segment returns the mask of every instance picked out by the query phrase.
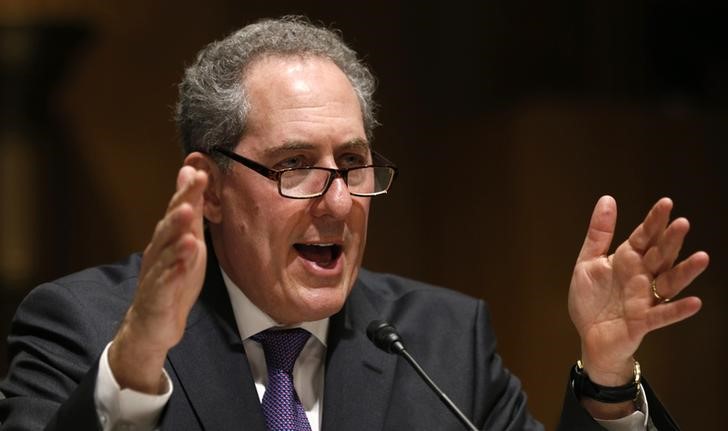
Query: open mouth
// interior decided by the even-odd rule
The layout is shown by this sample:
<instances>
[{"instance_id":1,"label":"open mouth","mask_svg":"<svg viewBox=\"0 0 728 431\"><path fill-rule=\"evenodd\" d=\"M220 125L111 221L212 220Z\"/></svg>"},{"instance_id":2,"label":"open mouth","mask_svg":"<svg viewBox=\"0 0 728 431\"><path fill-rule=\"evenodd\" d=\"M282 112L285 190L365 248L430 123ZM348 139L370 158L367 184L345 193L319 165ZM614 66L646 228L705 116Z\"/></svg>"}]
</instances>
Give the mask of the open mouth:
<instances>
[{"instance_id":1,"label":"open mouth","mask_svg":"<svg viewBox=\"0 0 728 431\"><path fill-rule=\"evenodd\" d=\"M342 246L335 244L304 244L298 243L293 246L302 258L315 263L319 267L328 269L334 267L338 258L342 255Z\"/></svg>"}]
</instances>

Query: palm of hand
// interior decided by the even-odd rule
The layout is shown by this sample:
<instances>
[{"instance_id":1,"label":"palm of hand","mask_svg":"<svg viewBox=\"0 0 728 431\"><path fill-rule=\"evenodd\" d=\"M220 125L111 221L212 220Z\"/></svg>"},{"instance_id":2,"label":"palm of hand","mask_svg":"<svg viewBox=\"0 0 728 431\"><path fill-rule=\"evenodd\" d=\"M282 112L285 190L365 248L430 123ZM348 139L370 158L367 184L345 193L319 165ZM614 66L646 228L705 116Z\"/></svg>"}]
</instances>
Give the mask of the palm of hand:
<instances>
[{"instance_id":1,"label":"palm of hand","mask_svg":"<svg viewBox=\"0 0 728 431\"><path fill-rule=\"evenodd\" d=\"M649 311L654 305L655 299L649 293L649 275L637 270L634 265L625 264L622 260L633 261L638 259L637 253L625 243L617 251L614 258L600 257L584 262L580 262L575 268L572 280L569 298L569 308L572 319L582 340L582 346L598 346L596 350L610 354L604 360L611 362L620 358L631 357L649 330Z\"/></svg>"},{"instance_id":2,"label":"palm of hand","mask_svg":"<svg viewBox=\"0 0 728 431\"><path fill-rule=\"evenodd\" d=\"M588 357L594 367L605 370L629 362L646 334L653 330L682 320L696 313L701 305L699 298L690 297L669 303L660 303L652 293L651 284L654 278L664 297L669 298L680 292L707 267L708 255L699 251L673 267L689 226L686 219L678 219L668 224L672 202L668 199L661 199L627 240L619 246L613 255L606 256L612 240L616 218L616 204L611 197L603 197L596 205L585 242L575 266L569 293L569 313L582 341L582 357Z\"/></svg>"}]
</instances>

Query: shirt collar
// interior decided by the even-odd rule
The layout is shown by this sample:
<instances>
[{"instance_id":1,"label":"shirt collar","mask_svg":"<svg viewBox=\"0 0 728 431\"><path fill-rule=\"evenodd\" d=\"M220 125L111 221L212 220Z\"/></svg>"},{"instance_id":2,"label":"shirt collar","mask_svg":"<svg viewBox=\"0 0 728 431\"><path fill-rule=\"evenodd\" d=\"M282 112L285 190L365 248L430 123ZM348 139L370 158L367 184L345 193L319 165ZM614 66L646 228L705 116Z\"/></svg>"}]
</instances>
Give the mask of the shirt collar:
<instances>
[{"instance_id":1,"label":"shirt collar","mask_svg":"<svg viewBox=\"0 0 728 431\"><path fill-rule=\"evenodd\" d=\"M229 277L222 268L220 268L226 288L228 292L233 310L237 326L242 339L245 340L254 335L265 330L275 327L284 327L256 306ZM300 327L309 331L325 347L329 323L329 318L292 325L289 327Z\"/></svg>"}]
</instances>

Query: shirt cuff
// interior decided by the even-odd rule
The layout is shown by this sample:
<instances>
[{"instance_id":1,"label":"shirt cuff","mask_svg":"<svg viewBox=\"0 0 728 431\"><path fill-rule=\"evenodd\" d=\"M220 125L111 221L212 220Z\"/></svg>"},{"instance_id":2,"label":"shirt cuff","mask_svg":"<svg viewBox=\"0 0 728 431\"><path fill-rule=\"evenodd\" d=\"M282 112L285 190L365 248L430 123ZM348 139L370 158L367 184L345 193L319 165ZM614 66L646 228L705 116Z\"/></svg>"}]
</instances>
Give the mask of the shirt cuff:
<instances>
[{"instance_id":1,"label":"shirt cuff","mask_svg":"<svg viewBox=\"0 0 728 431\"><path fill-rule=\"evenodd\" d=\"M609 431L643 431L647 429L649 414L649 410L645 392L641 384L639 385L639 398L636 403L637 411L623 418L612 420L606 420L594 418L598 424Z\"/></svg>"},{"instance_id":2,"label":"shirt cuff","mask_svg":"<svg viewBox=\"0 0 728 431\"><path fill-rule=\"evenodd\" d=\"M111 343L109 343L104 350L100 358L94 397L98 417L104 431L119 429L134 431L150 430L154 429L161 413L172 393L173 386L166 371L162 369L165 391L160 395L152 395L129 389L121 389L113 375L108 360L108 351Z\"/></svg>"}]
</instances>

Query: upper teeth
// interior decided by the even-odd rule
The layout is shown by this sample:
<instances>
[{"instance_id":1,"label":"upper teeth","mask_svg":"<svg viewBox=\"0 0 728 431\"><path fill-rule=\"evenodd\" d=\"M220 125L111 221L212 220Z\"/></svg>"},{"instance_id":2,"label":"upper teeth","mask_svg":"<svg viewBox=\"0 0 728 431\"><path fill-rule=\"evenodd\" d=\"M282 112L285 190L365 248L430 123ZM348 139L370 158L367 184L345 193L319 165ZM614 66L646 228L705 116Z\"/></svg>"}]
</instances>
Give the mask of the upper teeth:
<instances>
[{"instance_id":1,"label":"upper teeth","mask_svg":"<svg viewBox=\"0 0 728 431\"><path fill-rule=\"evenodd\" d=\"M328 243L324 244L309 244L313 246L326 247L333 246L336 244L331 243Z\"/></svg>"}]
</instances>

